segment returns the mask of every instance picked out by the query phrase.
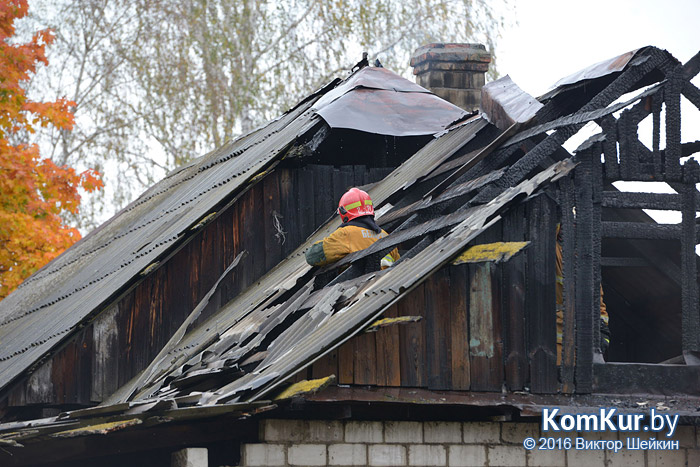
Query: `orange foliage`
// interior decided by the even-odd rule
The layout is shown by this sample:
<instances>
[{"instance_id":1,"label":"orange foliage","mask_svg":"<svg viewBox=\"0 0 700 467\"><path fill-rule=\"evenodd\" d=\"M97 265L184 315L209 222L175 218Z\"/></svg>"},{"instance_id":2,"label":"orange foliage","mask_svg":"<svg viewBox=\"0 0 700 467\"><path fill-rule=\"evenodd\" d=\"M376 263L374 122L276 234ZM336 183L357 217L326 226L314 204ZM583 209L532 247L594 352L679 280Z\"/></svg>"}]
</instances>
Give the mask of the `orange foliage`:
<instances>
[{"instance_id":1,"label":"orange foliage","mask_svg":"<svg viewBox=\"0 0 700 467\"><path fill-rule=\"evenodd\" d=\"M54 258L80 238L79 231L64 224L61 213L77 213L80 201L79 188L91 191L103 187L100 175L91 169L78 174L73 168L56 166L50 159L41 159L37 145L19 142L28 134L34 132L36 127L52 125L58 128L70 130L74 122L71 109L75 104L62 98L54 102L33 102L27 97L23 84L29 81L39 64L48 64L44 49L54 39L50 30L38 31L28 43L18 43L13 37L15 33L14 20L26 16L28 8L27 0L0 0L0 300L6 296L27 277Z\"/></svg>"}]
</instances>

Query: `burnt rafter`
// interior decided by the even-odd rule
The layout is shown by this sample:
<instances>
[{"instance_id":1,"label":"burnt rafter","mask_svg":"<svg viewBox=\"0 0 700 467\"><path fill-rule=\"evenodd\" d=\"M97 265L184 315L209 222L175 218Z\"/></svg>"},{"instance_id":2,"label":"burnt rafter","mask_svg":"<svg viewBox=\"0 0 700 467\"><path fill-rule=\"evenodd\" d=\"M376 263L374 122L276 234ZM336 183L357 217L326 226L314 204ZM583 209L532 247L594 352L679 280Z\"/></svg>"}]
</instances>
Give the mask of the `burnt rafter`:
<instances>
[{"instance_id":1,"label":"burnt rafter","mask_svg":"<svg viewBox=\"0 0 700 467\"><path fill-rule=\"evenodd\" d=\"M700 179L700 167L693 158L683 164L680 157L687 157L696 151L696 143L680 143L680 95L689 76L696 74L697 55L686 66L674 65L668 61L658 66L667 75L665 80L617 108L627 107L616 120L610 112L601 112L596 120L603 129L603 134L578 148L577 158L581 163L574 178L577 189L576 221L564 219L564 229L576 229L578 237L576 244L576 282L579 292L576 300L578 323L575 331L577 338L577 391L593 390L593 362L600 361L596 351L599 339L595 323L599 300L589 292L598 290L600 265L619 268L656 267L679 287L682 300L682 349L686 364L696 364L699 347L700 320L698 310L697 259L695 249L698 239L696 216L699 194L695 186ZM601 240L620 239L672 240L680 245L681 268L636 241L630 243L643 258L601 258ZM601 220L601 208L614 209L624 208L675 209L684 213L681 225L659 225L642 215L620 221ZM603 184L616 180L667 181L679 194L628 193L602 192ZM654 115L652 151L648 150L638 139L637 128L639 123L650 114ZM666 107L666 133L665 150L659 150L660 112L663 103ZM607 387L608 381L599 383Z\"/></svg>"}]
</instances>

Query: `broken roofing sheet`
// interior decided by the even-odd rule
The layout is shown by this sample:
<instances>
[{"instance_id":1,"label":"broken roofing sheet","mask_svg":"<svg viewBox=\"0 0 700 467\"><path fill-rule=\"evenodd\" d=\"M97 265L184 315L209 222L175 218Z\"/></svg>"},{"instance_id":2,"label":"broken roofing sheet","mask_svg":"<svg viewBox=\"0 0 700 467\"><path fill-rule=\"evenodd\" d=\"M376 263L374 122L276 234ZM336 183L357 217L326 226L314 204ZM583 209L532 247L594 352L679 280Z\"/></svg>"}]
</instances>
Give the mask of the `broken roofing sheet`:
<instances>
[{"instance_id":1,"label":"broken roofing sheet","mask_svg":"<svg viewBox=\"0 0 700 467\"><path fill-rule=\"evenodd\" d=\"M310 244L326 235L337 227L337 218L328 223L257 284L229 303L214 316L177 342L169 344L170 351L153 362L142 376L120 391L107 403L164 398L193 402L192 395L197 394L196 402L201 405L257 400L269 393L291 375L364 329L389 306L457 254L475 237L498 219L498 214L512 202L530 194L541 185L566 174L574 166L568 160L555 165L515 187L507 190L487 204L472 209L463 216L447 219L441 229L451 225L449 233L434 242L413 258L405 258L392 268L326 287L310 296L313 280L302 253ZM481 119L455 129L435 140L369 191L377 206L417 179L429 175L436 165L430 161L441 161L485 127ZM274 329L292 315L298 319L286 329ZM281 333L265 348L262 344L267 334ZM287 300L275 301L276 297L294 292ZM414 160L423 160L425 164L416 165Z\"/></svg>"},{"instance_id":2,"label":"broken roofing sheet","mask_svg":"<svg viewBox=\"0 0 700 467\"><path fill-rule=\"evenodd\" d=\"M198 365L198 370L219 364L203 361L210 357L217 360L222 351L212 353L211 348L228 350L241 345L248 336L247 326L261 326L273 311L267 309L269 304L278 299L297 285L297 281L312 269L305 261L304 252L312 243L320 240L337 228L341 222L335 217L316 232L303 244L257 282L227 304L213 316L182 338L168 354L153 361L141 376L122 388L106 402L113 403L131 399L147 397L163 383L162 378L181 373L183 365ZM432 141L383 180L369 190L375 203L379 206L391 196L411 185L420 177L428 174L482 130L485 124L484 120L478 119L461 126ZM235 364L242 362L228 362Z\"/></svg>"},{"instance_id":3,"label":"broken roofing sheet","mask_svg":"<svg viewBox=\"0 0 700 467\"><path fill-rule=\"evenodd\" d=\"M440 132L456 121L467 115L464 110L436 96L426 89L401 77L385 68L377 67L365 67L354 74L350 78L317 101L312 108L333 128L346 128L384 135L399 136L428 135Z\"/></svg>"}]
</instances>

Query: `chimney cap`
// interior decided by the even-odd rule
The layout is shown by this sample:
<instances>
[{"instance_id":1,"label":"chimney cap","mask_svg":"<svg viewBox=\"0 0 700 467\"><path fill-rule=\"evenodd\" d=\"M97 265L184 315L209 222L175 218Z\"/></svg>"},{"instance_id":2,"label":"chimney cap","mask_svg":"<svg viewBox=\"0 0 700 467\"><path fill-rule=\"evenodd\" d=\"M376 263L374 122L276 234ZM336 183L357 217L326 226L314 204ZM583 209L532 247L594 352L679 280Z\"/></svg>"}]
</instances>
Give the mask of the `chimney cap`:
<instances>
[{"instance_id":1,"label":"chimney cap","mask_svg":"<svg viewBox=\"0 0 700 467\"><path fill-rule=\"evenodd\" d=\"M426 62L476 62L487 68L491 60L491 55L483 44L473 43L432 43L420 47L414 51L411 58L410 65L416 67Z\"/></svg>"}]
</instances>

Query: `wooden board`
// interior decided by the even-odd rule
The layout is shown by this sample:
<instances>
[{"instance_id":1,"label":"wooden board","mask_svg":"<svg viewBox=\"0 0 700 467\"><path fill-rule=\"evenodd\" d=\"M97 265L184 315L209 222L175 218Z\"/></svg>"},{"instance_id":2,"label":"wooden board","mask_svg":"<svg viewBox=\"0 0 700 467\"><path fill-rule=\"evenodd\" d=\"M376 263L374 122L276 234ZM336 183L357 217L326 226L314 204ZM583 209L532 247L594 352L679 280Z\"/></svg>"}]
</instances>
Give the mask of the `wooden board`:
<instances>
[{"instance_id":1,"label":"wooden board","mask_svg":"<svg viewBox=\"0 0 700 467\"><path fill-rule=\"evenodd\" d=\"M401 357L400 364L401 386L408 387L427 387L428 382L425 339L425 321L426 315L424 307L425 299L424 285L422 283L397 303L399 316L422 316L424 320L414 325L401 327L399 331L400 341L400 351Z\"/></svg>"},{"instance_id":2,"label":"wooden board","mask_svg":"<svg viewBox=\"0 0 700 467\"><path fill-rule=\"evenodd\" d=\"M502 348L500 314L498 270L494 264L489 262L470 266L469 315L469 339L471 374L471 389L475 391L500 391L503 383Z\"/></svg>"},{"instance_id":3,"label":"wooden board","mask_svg":"<svg viewBox=\"0 0 700 467\"><path fill-rule=\"evenodd\" d=\"M360 385L377 385L377 373L375 333L361 333L350 339L354 341L353 364L353 383Z\"/></svg>"},{"instance_id":4,"label":"wooden board","mask_svg":"<svg viewBox=\"0 0 700 467\"><path fill-rule=\"evenodd\" d=\"M338 348L338 384L353 384L354 360L355 339L350 339Z\"/></svg>"},{"instance_id":5,"label":"wooden board","mask_svg":"<svg viewBox=\"0 0 700 467\"><path fill-rule=\"evenodd\" d=\"M470 390L470 374L468 312L469 308L468 277L468 265L449 266L450 284L449 294L450 302L450 340L451 362L451 388L455 390Z\"/></svg>"},{"instance_id":6,"label":"wooden board","mask_svg":"<svg viewBox=\"0 0 700 467\"><path fill-rule=\"evenodd\" d=\"M428 388L433 389L449 389L451 385L451 341L450 318L450 285L448 271L444 268L435 272L425 282L425 307L426 313L425 320L427 361L428 369Z\"/></svg>"},{"instance_id":7,"label":"wooden board","mask_svg":"<svg viewBox=\"0 0 700 467\"><path fill-rule=\"evenodd\" d=\"M376 350L376 365L377 385L386 386L400 386L401 382L399 344L400 341L399 332L400 327L407 326L421 326L420 322L403 325L394 325L379 329L375 334ZM398 306L393 304L382 316L388 318L393 318L398 316Z\"/></svg>"},{"instance_id":8,"label":"wooden board","mask_svg":"<svg viewBox=\"0 0 700 467\"><path fill-rule=\"evenodd\" d=\"M529 338L528 343L531 389L532 393L553 393L557 392L556 339L555 260L555 236L556 224L554 202L548 196L538 196L527 204L527 217L529 221L529 238L531 245L527 256L528 260L526 280L527 286L526 325Z\"/></svg>"},{"instance_id":9,"label":"wooden board","mask_svg":"<svg viewBox=\"0 0 700 467\"><path fill-rule=\"evenodd\" d=\"M525 265L528 251L523 254L517 255L503 265L503 298L505 370L505 377L507 388L512 391L524 389L528 382L528 365L525 344ZM512 209L503 219L503 241L524 241L525 223L525 209L522 205Z\"/></svg>"},{"instance_id":10,"label":"wooden board","mask_svg":"<svg viewBox=\"0 0 700 467\"><path fill-rule=\"evenodd\" d=\"M314 379L326 377L332 375L338 376L339 369L338 360L339 351L335 350L321 358L312 365L312 376Z\"/></svg>"}]
</instances>

